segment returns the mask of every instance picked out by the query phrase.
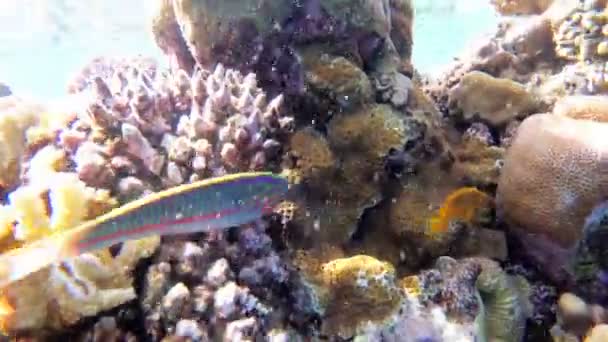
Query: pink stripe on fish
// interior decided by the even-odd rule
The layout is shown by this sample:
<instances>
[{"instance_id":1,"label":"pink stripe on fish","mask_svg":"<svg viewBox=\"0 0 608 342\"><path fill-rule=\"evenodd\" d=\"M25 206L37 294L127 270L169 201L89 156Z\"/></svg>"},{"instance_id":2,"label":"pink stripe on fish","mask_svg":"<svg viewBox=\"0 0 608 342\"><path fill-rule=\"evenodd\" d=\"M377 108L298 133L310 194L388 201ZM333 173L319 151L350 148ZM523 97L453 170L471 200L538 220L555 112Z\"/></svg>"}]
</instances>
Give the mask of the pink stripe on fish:
<instances>
[{"instance_id":1,"label":"pink stripe on fish","mask_svg":"<svg viewBox=\"0 0 608 342\"><path fill-rule=\"evenodd\" d=\"M119 231L87 240L87 241L79 245L79 250L87 250L92 246L105 241L120 238L125 236L129 236L152 232L160 232L164 230L164 228L176 225L208 221L219 216L236 215L244 210L241 208L231 208L215 212L197 216L187 217L166 222L162 222L145 225L126 231ZM274 202L279 196L273 196L262 201L256 201L253 208L261 211L262 215L271 214L274 207L269 204ZM252 207L246 207L249 209Z\"/></svg>"}]
</instances>

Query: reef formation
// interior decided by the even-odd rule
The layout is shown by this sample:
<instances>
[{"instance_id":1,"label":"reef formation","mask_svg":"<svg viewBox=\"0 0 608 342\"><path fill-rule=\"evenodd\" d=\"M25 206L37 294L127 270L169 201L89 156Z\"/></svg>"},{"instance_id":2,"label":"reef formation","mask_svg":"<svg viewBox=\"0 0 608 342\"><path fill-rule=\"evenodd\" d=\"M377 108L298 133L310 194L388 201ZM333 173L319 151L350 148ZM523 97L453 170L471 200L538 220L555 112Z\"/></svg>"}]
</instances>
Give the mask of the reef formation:
<instances>
[{"instance_id":1,"label":"reef formation","mask_svg":"<svg viewBox=\"0 0 608 342\"><path fill-rule=\"evenodd\" d=\"M510 341L603 341L607 334L608 266L603 229L608 228L608 104L604 74L608 53L606 1L489 1L503 15L494 35L467 53L434 80L420 74L411 62L413 9L410 0L306 0L301 2L232 0L156 0L149 23L152 38L170 62L166 69L146 57L98 57L79 70L67 86L65 100L38 104L4 90L0 99L0 246L2 253L25 246L149 194L202 179L247 171L273 171L289 180L290 192L282 202L260 221L210 232L133 241L56 263L1 290L0 326L5 334L18 340L137 341Z\"/></svg>"}]
</instances>

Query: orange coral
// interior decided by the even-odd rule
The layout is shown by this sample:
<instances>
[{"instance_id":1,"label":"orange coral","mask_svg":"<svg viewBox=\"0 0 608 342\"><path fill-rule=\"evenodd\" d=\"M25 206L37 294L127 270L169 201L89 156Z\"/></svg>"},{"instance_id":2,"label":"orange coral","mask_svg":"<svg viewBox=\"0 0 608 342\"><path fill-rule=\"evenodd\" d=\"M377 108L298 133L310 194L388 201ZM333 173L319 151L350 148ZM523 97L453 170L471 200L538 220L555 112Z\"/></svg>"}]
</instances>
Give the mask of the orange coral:
<instances>
[{"instance_id":1,"label":"orange coral","mask_svg":"<svg viewBox=\"0 0 608 342\"><path fill-rule=\"evenodd\" d=\"M492 201L491 197L473 187L463 187L449 194L440 208L435 215L428 220L428 230L431 235L440 234L447 231L451 222L460 221L470 223L475 219L478 214L480 209L487 208Z\"/></svg>"}]
</instances>

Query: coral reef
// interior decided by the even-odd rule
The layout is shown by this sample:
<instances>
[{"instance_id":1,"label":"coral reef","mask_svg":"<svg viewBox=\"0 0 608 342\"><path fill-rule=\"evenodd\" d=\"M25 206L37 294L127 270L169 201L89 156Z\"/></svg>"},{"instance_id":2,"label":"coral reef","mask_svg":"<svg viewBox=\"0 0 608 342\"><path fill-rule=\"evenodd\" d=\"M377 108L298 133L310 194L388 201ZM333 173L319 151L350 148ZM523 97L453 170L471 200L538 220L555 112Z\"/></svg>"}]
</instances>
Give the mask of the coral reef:
<instances>
[{"instance_id":1,"label":"coral reef","mask_svg":"<svg viewBox=\"0 0 608 342\"><path fill-rule=\"evenodd\" d=\"M495 78L485 73L477 71L472 71L461 78L459 83L450 90L450 100L462 111L463 119L468 122L477 119L493 126L500 126L519 118L520 119L527 115L538 111L541 107L540 102L536 96L525 89L523 85L517 83L507 79L501 79Z\"/></svg>"},{"instance_id":2,"label":"coral reef","mask_svg":"<svg viewBox=\"0 0 608 342\"><path fill-rule=\"evenodd\" d=\"M126 243L115 257L106 250L93 254L86 254L38 272L4 289L3 292L14 311L2 317L2 330L13 332L34 331L46 328L57 329L73 324L83 317L88 317L134 299L136 295L132 286L133 279L130 272L141 258L151 256L158 244L158 238ZM115 206L116 202L107 190L100 190L89 187L78 179L78 174L66 170L66 153L50 145L39 150L29 161L25 176L26 183L8 195L9 203L2 207L2 221L9 225L8 230L16 243L23 244L72 227L85 220L98 216Z\"/></svg>"},{"instance_id":3,"label":"coral reef","mask_svg":"<svg viewBox=\"0 0 608 342\"><path fill-rule=\"evenodd\" d=\"M344 338L353 337L357 340L378 340L382 338L393 340L416 341L427 338L434 338L442 340L464 341L483 335L481 320L485 319L481 309L482 303L474 283L481 271L478 264L470 261L461 262L447 257L441 258L433 269L424 271L419 275L397 279L394 268L390 264L366 255L356 255L349 257L341 257L340 252L330 248L321 248L314 253L301 251L297 254L296 263L301 269L301 275L311 284L322 312L323 322L322 329L328 332L335 331Z\"/></svg>"},{"instance_id":4,"label":"coral reef","mask_svg":"<svg viewBox=\"0 0 608 342\"><path fill-rule=\"evenodd\" d=\"M503 15L511 15L522 14L526 15L533 14L539 14L543 13L546 9L550 7L554 0L491 0L491 4L495 7L497 11Z\"/></svg>"},{"instance_id":5,"label":"coral reef","mask_svg":"<svg viewBox=\"0 0 608 342\"><path fill-rule=\"evenodd\" d=\"M353 340L358 341L522 341L552 338L556 341L597 341L605 339L608 268L605 245L608 143L605 67L608 51L606 1L489 1L503 17L492 37L478 43L434 80L418 73L411 63L413 10L410 0L355 0L253 1L155 0L149 20L152 37L170 62L167 71L147 57L96 58L79 71L68 84L68 107L28 103L13 95L0 97L0 184L5 197L0 206L0 251L7 251L69 228L146 194L205 178L261 169L284 175L292 185L287 197L262 220L223 231L134 241L52 265L3 290L0 300L0 322L7 333L45 339L58 331L62 340L257 341Z\"/></svg>"},{"instance_id":6,"label":"coral reef","mask_svg":"<svg viewBox=\"0 0 608 342\"><path fill-rule=\"evenodd\" d=\"M546 114L539 114L526 119L518 129L517 134L506 155L497 190L497 202L504 219L516 227L524 229L530 233L543 234L553 241L563 246L570 246L582 237L582 226L587 215L608 191L608 181L604 173L608 146L602 137L608 132L606 124Z\"/></svg>"},{"instance_id":7,"label":"coral reef","mask_svg":"<svg viewBox=\"0 0 608 342\"><path fill-rule=\"evenodd\" d=\"M113 188L121 190L121 197L130 198L143 192L208 177L239 171L267 169L280 162L282 143L292 128L291 119L281 113L282 96L267 102L265 94L256 86L256 77L252 74L245 76L219 65L210 73L199 68L191 78L181 71L173 74L138 69L136 64L122 67L107 77L94 76L94 83L83 94L92 93L88 108L62 137L62 144L74 151L81 179L91 182L106 178ZM156 176L160 184L143 179Z\"/></svg>"},{"instance_id":8,"label":"coral reef","mask_svg":"<svg viewBox=\"0 0 608 342\"><path fill-rule=\"evenodd\" d=\"M216 62L231 67L238 68L243 72L255 71L261 81L272 95L276 91L289 95L304 96L304 75L310 70L302 62L307 51L318 59L325 54L340 51L359 65L368 67L378 93L384 100L399 106L406 105L411 81L400 72L411 72L410 60L412 39L411 26L413 13L410 1L359 1L355 3L313 0L305 1L300 7L290 3L276 4L272 1L256 2L234 2L218 4L212 4L205 1L181 1L172 3L162 0L156 2L151 26L157 43L174 64L189 72L192 67L192 60L205 67L213 67ZM336 45L318 44L321 39ZM194 27L206 27L195 31Z\"/></svg>"},{"instance_id":9,"label":"coral reef","mask_svg":"<svg viewBox=\"0 0 608 342\"><path fill-rule=\"evenodd\" d=\"M221 233L215 236L204 236L192 241L178 239L163 244L160 251L146 273L144 287L139 300L144 315L147 338L155 340L171 337L184 337L206 336L211 339L232 340L251 340L264 339L276 334L278 330L285 329L289 320L305 322L307 310L312 310L302 298L293 298L290 305L281 304L286 298L280 288L291 288L294 281L293 270L273 249L271 239L265 232L266 224L256 224L239 228L233 234Z\"/></svg>"},{"instance_id":10,"label":"coral reef","mask_svg":"<svg viewBox=\"0 0 608 342\"><path fill-rule=\"evenodd\" d=\"M591 298L596 301L602 301L608 298L605 275L608 260L603 249L605 229L607 228L606 221L608 217L608 206L605 201L594 208L586 219L582 232L583 236L577 243L574 255L571 260L573 273L577 284L576 293L583 295L587 298Z\"/></svg>"},{"instance_id":11,"label":"coral reef","mask_svg":"<svg viewBox=\"0 0 608 342\"><path fill-rule=\"evenodd\" d=\"M579 95L577 96L568 96L563 98L556 102L553 108L553 114L568 117L575 119L587 120L608 123L608 99L598 96L591 96Z\"/></svg>"},{"instance_id":12,"label":"coral reef","mask_svg":"<svg viewBox=\"0 0 608 342\"><path fill-rule=\"evenodd\" d=\"M20 167L5 174L12 177L12 184L19 185L8 197L8 202L2 207L3 243L8 248L31 242L100 215L118 204L141 196L148 192L206 177L241 171L273 168L271 164L280 162L281 141L291 128L291 119L280 115L281 96L267 103L264 93L256 87L255 75L245 77L235 71L225 69L220 65L212 73L199 69L192 78L183 73L169 74L148 65L145 59L102 59L95 60L72 81L70 89L74 94L68 99L78 104L77 111L64 111L40 106L39 114L12 97L6 97L6 115L7 141L17 145L5 144L7 168ZM35 334L46 329L53 331L75 324L82 319L136 299L132 272L139 261L152 255L159 243L158 238L125 243L114 256L107 250L80 256L42 270L5 289L4 293L13 310L2 319L3 328L10 332L31 332Z\"/></svg>"},{"instance_id":13,"label":"coral reef","mask_svg":"<svg viewBox=\"0 0 608 342\"><path fill-rule=\"evenodd\" d=\"M463 135L460 143L455 146L453 150L456 161L453 172L467 184L473 184L473 185L486 188L497 184L505 153L505 148L494 144L494 139L488 127L480 123L476 123L471 125Z\"/></svg>"},{"instance_id":14,"label":"coral reef","mask_svg":"<svg viewBox=\"0 0 608 342\"><path fill-rule=\"evenodd\" d=\"M367 104L353 111L335 115L326 125L326 134L309 128L304 128L293 135L285 165L291 174L300 180L303 189L302 196L294 200L300 210L296 210L288 234L295 243L301 246L312 246L320 241L340 244L349 242L357 230L359 220L366 209L373 207L383 199L392 196L386 188L397 178L414 171L418 162L427 158L432 159L443 152L444 141L436 121L436 112L426 112L416 109L402 113L387 105L381 104Z\"/></svg>"},{"instance_id":15,"label":"coral reef","mask_svg":"<svg viewBox=\"0 0 608 342\"><path fill-rule=\"evenodd\" d=\"M362 324L383 324L384 320L391 318L399 308L402 299L395 285L395 269L388 263L379 261L371 257L363 255L359 255L348 258L334 259L322 265L320 279L322 286L328 289L327 297L324 301L324 321L322 329L327 334L341 336L347 338L361 332ZM347 311L349 315L344 315Z\"/></svg>"},{"instance_id":16,"label":"coral reef","mask_svg":"<svg viewBox=\"0 0 608 342\"><path fill-rule=\"evenodd\" d=\"M606 333L603 328L608 317L605 309L599 305L586 303L584 300L571 293L566 292L560 296L558 303L557 318L557 322L551 329L551 335L555 341L582 341L584 337L587 342L591 337L598 338Z\"/></svg>"}]
</instances>

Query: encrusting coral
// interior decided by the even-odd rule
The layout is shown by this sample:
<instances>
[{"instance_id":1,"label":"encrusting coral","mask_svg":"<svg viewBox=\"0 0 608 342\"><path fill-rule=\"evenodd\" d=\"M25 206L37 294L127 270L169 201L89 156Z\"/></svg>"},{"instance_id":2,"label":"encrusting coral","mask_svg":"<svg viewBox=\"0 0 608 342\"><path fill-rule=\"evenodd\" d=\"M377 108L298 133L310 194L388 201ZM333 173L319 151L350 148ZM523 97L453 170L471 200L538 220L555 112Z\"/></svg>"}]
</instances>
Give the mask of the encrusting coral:
<instances>
[{"instance_id":1,"label":"encrusting coral","mask_svg":"<svg viewBox=\"0 0 608 342\"><path fill-rule=\"evenodd\" d=\"M592 121L608 123L608 98L601 96L591 96L579 95L577 96L568 96L563 98L556 102L553 108L553 114L569 117L575 119L588 120Z\"/></svg>"},{"instance_id":2,"label":"encrusting coral","mask_svg":"<svg viewBox=\"0 0 608 342\"><path fill-rule=\"evenodd\" d=\"M412 7L410 1L361 1L351 4L339 1L306 1L300 7L290 3L236 1L214 4L204 1L179 1L171 3L163 0L156 3L151 20L152 30L159 45L172 61L182 60L171 64L181 66L190 66L193 60L205 67L213 67L215 63L222 63L227 66L237 68L244 72L255 71L266 88L289 95L305 96L304 74L308 71L301 61L308 47L312 46L317 60L326 53L332 54L334 48L325 44L315 44L321 39L337 43L337 51L362 67L368 67L376 91L383 100L398 106L405 106L412 81L402 73L410 71ZM395 26L392 25L391 19L395 19ZM192 29L204 26L202 30Z\"/></svg>"},{"instance_id":3,"label":"encrusting coral","mask_svg":"<svg viewBox=\"0 0 608 342\"><path fill-rule=\"evenodd\" d=\"M336 249L320 247L318 252L296 251L296 265L301 269L301 277L308 281L316 296L318 309L323 319L323 330L328 333L333 331L343 338L353 337L357 340L377 340L381 336L390 340L417 341L424 338L432 338L454 341L464 341L485 336L500 336L490 328L487 335L485 321L491 319L484 312L482 300L476 287L476 281L482 270L479 259L469 259L457 260L447 257L440 258L434 267L419 274L398 279L393 266L388 263L366 255L343 256ZM518 304L494 305L488 301L490 308L519 310ZM488 268L489 277L502 275L500 268L495 271ZM503 286L499 288L509 291L516 288ZM518 314L513 319L521 321L522 316ZM499 291L489 290L492 295ZM506 301L512 297L502 296Z\"/></svg>"},{"instance_id":4,"label":"encrusting coral","mask_svg":"<svg viewBox=\"0 0 608 342\"><path fill-rule=\"evenodd\" d=\"M376 324L383 324L383 321L391 318L399 308L402 298L395 284L395 271L392 265L365 255L358 255L353 257L332 260L322 265L321 272L322 285L329 288L330 293L326 303L326 309L324 315L324 330L328 333L332 333L346 338L361 332L361 328L370 321Z\"/></svg>"},{"instance_id":5,"label":"encrusting coral","mask_svg":"<svg viewBox=\"0 0 608 342\"><path fill-rule=\"evenodd\" d=\"M475 123L468 128L463 135L460 142L454 146L453 150L456 161L453 172L467 184L483 187L493 186L497 184L505 152L505 148L494 144L494 140L488 127L480 123Z\"/></svg>"},{"instance_id":6,"label":"encrusting coral","mask_svg":"<svg viewBox=\"0 0 608 342\"><path fill-rule=\"evenodd\" d=\"M495 7L497 11L503 15L513 15L540 14L544 12L555 0L491 0L491 4Z\"/></svg>"},{"instance_id":7,"label":"encrusting coral","mask_svg":"<svg viewBox=\"0 0 608 342\"><path fill-rule=\"evenodd\" d=\"M309 212L297 211L294 220L301 236L339 243L347 241L356 229L356 224L364 210L376 204L381 198L381 188L384 176L385 157L392 150L402 150L408 139L408 129L415 130L417 126L407 127L406 118L388 105L368 105L360 107L357 111L336 116L328 124L327 137L308 128L293 135L289 154L291 161L287 166L302 177L302 183L310 190L306 192L306 205L301 205ZM368 135L370 131L375 132L373 136Z\"/></svg>"},{"instance_id":8,"label":"encrusting coral","mask_svg":"<svg viewBox=\"0 0 608 342\"><path fill-rule=\"evenodd\" d=\"M554 37L557 55L562 58L576 63L570 66L568 70L571 79L581 79L575 91L579 93L590 94L605 93L607 89L606 74L606 64L608 56L608 18L605 11L605 4L598 3L590 6L584 2L579 2L578 7L556 28Z\"/></svg>"},{"instance_id":9,"label":"encrusting coral","mask_svg":"<svg viewBox=\"0 0 608 342\"><path fill-rule=\"evenodd\" d=\"M477 71L472 71L461 78L459 83L451 89L450 95L450 101L454 101L455 105L462 111L463 119L468 122L478 119L493 126L499 126L504 125L515 119L520 118L535 112L541 108L541 104L536 95L530 92L522 85L510 80L506 79L495 78L485 73Z\"/></svg>"}]
</instances>

